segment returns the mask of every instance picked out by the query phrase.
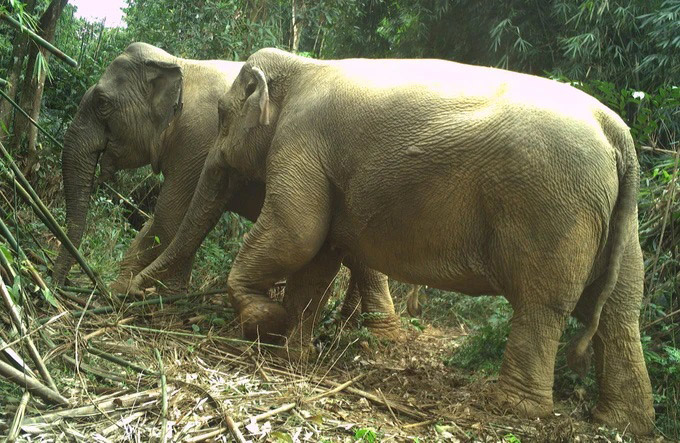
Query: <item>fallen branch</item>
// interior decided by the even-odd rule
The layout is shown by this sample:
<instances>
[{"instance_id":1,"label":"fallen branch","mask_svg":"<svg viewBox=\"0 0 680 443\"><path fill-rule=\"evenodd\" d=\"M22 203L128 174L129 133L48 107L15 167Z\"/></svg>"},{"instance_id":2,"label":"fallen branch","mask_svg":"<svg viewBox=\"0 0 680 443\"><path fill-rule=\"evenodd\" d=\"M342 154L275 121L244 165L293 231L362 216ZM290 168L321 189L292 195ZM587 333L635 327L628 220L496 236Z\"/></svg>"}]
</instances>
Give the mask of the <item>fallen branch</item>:
<instances>
[{"instance_id":1,"label":"fallen branch","mask_svg":"<svg viewBox=\"0 0 680 443\"><path fill-rule=\"evenodd\" d=\"M350 379L350 380L339 385L325 392L306 398L302 401L309 403L320 399L341 391L356 382L368 375L369 374L365 373Z\"/></svg>"},{"instance_id":2,"label":"fallen branch","mask_svg":"<svg viewBox=\"0 0 680 443\"><path fill-rule=\"evenodd\" d=\"M98 349L91 346L88 346L86 349L88 352L99 357L107 360L111 362L119 365L133 370L141 374L146 375L154 375L158 374L151 370L142 367L127 361L121 358Z\"/></svg>"},{"instance_id":3,"label":"fallen branch","mask_svg":"<svg viewBox=\"0 0 680 443\"><path fill-rule=\"evenodd\" d=\"M5 159L14 174L14 181L21 185L28 194L39 211L48 222L46 225L50 230L61 242L64 246L80 265L82 269L99 289L110 298L110 294L106 286L90 267L64 231L54 218L25 177L1 142L0 143L0 152Z\"/></svg>"},{"instance_id":4,"label":"fallen branch","mask_svg":"<svg viewBox=\"0 0 680 443\"><path fill-rule=\"evenodd\" d=\"M67 399L43 384L36 379L28 376L3 361L0 361L0 375L5 377L10 381L26 389L32 394L37 396L50 403L68 407L69 403Z\"/></svg>"},{"instance_id":5,"label":"fallen branch","mask_svg":"<svg viewBox=\"0 0 680 443\"><path fill-rule=\"evenodd\" d=\"M333 389L304 399L301 401L304 403L309 403L319 399L336 393L348 388L348 386L366 376L368 374L362 374L344 383L340 384L333 382L326 381L326 383L332 383L336 385ZM298 403L287 403L278 408L268 411L252 417L246 422L241 421L233 423L235 427L241 426L247 423L255 422L276 415L280 413L289 411L295 408ZM220 427L206 433L186 439L185 442L199 442L225 433L232 430L229 428Z\"/></svg>"},{"instance_id":6,"label":"fallen branch","mask_svg":"<svg viewBox=\"0 0 680 443\"><path fill-rule=\"evenodd\" d=\"M112 382L112 381L121 383L125 384L130 382L128 379L120 375L115 374L95 368L87 364L81 362L79 363L71 357L65 355L61 357L68 363L75 368L79 369L83 371L101 379L108 382Z\"/></svg>"},{"instance_id":7,"label":"fallen branch","mask_svg":"<svg viewBox=\"0 0 680 443\"><path fill-rule=\"evenodd\" d=\"M225 415L224 418L231 433L235 440L239 443L246 443L246 440L240 430L238 426L229 415Z\"/></svg>"},{"instance_id":8,"label":"fallen branch","mask_svg":"<svg viewBox=\"0 0 680 443\"><path fill-rule=\"evenodd\" d=\"M375 395L353 387L346 387L345 391L361 396L373 402L390 408L401 413L401 414L420 420L424 420L428 418L427 415L421 412L386 399L384 400ZM325 380L321 383L332 385L330 386L339 386L339 383L329 380Z\"/></svg>"},{"instance_id":9,"label":"fallen branch","mask_svg":"<svg viewBox=\"0 0 680 443\"><path fill-rule=\"evenodd\" d=\"M16 439L20 430L24 417L25 411L31 395L28 391L25 391L18 406L16 411L9 431L6 442L9 443L13 443Z\"/></svg>"},{"instance_id":10,"label":"fallen branch","mask_svg":"<svg viewBox=\"0 0 680 443\"><path fill-rule=\"evenodd\" d=\"M157 348L153 349L159 365L160 380L161 396L161 428L160 439L161 443L165 443L167 440L167 410L168 406L166 377L162 360L161 355Z\"/></svg>"},{"instance_id":11,"label":"fallen branch","mask_svg":"<svg viewBox=\"0 0 680 443\"><path fill-rule=\"evenodd\" d=\"M642 327L641 331L644 331L659 323L660 323L676 315L680 314L680 309L674 311L669 313L658 319L651 322L643 327Z\"/></svg>"},{"instance_id":12,"label":"fallen branch","mask_svg":"<svg viewBox=\"0 0 680 443\"><path fill-rule=\"evenodd\" d=\"M120 428L123 428L138 418L146 414L146 410L150 408L154 404L150 402L147 406L143 408L145 410L142 410L138 407L136 412L126 417L122 418L112 425L102 430L100 434L106 437Z\"/></svg>"},{"instance_id":13,"label":"fallen branch","mask_svg":"<svg viewBox=\"0 0 680 443\"><path fill-rule=\"evenodd\" d=\"M150 390L139 392L118 397L87 406L65 409L39 415L40 416L25 418L24 425L52 422L64 418L69 418L84 417L101 414L101 412L111 412L118 409L126 409L138 404L144 404L150 401L155 401L160 394L158 387Z\"/></svg>"},{"instance_id":14,"label":"fallen branch","mask_svg":"<svg viewBox=\"0 0 680 443\"><path fill-rule=\"evenodd\" d=\"M23 322L15 305L4 283L0 278L0 293L6 306L12 320L19 331L21 336L25 336L27 347L29 354L36 365L41 376L51 389L58 394L58 390L37 349Z\"/></svg>"}]
</instances>

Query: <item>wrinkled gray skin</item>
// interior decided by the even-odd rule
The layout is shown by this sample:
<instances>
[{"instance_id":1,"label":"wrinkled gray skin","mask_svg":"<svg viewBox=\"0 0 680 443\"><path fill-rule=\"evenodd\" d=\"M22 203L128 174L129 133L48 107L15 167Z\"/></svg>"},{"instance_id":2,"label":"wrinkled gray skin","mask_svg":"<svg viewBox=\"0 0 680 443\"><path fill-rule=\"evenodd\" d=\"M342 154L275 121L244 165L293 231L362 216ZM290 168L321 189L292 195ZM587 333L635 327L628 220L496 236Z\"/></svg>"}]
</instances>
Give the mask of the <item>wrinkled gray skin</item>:
<instances>
[{"instance_id":1,"label":"wrinkled gray skin","mask_svg":"<svg viewBox=\"0 0 680 443\"><path fill-rule=\"evenodd\" d=\"M638 162L628 129L618 116L591 97L567 85L532 76L438 60L364 60L314 61L269 48L252 54L220 105L222 134L207 160L191 205L211 211L207 197L224 190L227 170L267 183L263 210L237 257L229 276L229 292L247 332L286 314L269 306L264 294L274 281L312 266L310 260L321 255L334 264L345 251L372 268L402 281L472 294L503 294L515 310L494 399L514 412L529 416L549 416L553 409L552 389L556 351L569 314L578 317L586 327L567 352L571 368L584 373L589 342L593 341L599 393L594 419L638 433L652 432L654 416L650 384L642 353L638 321L643 281L643 264L637 233ZM201 221L190 208L172 245L133 280L133 288L142 288L162 269L195 244Z\"/></svg>"},{"instance_id":2,"label":"wrinkled gray skin","mask_svg":"<svg viewBox=\"0 0 680 443\"><path fill-rule=\"evenodd\" d=\"M98 159L102 170L100 181L108 179L118 170L136 168L151 164L155 173L164 173L164 182L157 203L153 219L146 223L128 249L120 266L120 275L113 288L122 292L126 290L130 278L154 260L170 243L186 211L199 179L204 161L218 134L217 100L230 86L243 64L235 62L189 60L177 58L158 48L144 43L133 43L113 61L96 85L87 91L66 134L62 165L67 209L68 235L76 246L80 244L86 224L86 216ZM344 307L345 312L378 312L380 320L366 325L383 338L397 339L400 335L400 327L386 284L386 276L355 266L348 299ZM211 204L254 220L258 217L264 197L264 183L251 181L226 198L224 193L212 199ZM171 290L181 290L187 286L194 257L193 253L165 270L157 279ZM71 255L62 247L53 276L61 284L73 263ZM308 275L305 279L326 290L334 276L329 273L322 275ZM293 279L288 284L288 291L310 291L308 287ZM362 299L361 293L369 295Z\"/></svg>"}]
</instances>

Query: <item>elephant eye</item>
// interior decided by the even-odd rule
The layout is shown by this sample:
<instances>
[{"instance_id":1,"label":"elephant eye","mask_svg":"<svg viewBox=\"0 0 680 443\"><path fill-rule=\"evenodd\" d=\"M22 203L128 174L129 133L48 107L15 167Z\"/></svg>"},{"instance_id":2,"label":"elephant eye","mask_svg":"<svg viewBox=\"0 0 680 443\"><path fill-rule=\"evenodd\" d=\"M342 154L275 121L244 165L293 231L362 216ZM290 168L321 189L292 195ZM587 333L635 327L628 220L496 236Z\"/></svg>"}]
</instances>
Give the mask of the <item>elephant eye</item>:
<instances>
[{"instance_id":1,"label":"elephant eye","mask_svg":"<svg viewBox=\"0 0 680 443\"><path fill-rule=\"evenodd\" d=\"M109 116L113 110L112 102L110 98L106 94L100 90L95 90L95 111L100 118L105 118Z\"/></svg>"}]
</instances>

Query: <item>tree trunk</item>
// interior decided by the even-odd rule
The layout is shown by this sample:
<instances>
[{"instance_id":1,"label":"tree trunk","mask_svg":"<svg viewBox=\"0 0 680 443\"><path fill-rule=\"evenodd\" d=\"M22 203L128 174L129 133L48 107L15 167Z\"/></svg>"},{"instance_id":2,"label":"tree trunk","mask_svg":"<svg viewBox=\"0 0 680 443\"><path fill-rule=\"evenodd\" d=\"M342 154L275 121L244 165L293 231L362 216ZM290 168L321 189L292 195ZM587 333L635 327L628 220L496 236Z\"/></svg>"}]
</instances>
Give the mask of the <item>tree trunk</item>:
<instances>
[{"instance_id":1,"label":"tree trunk","mask_svg":"<svg viewBox=\"0 0 680 443\"><path fill-rule=\"evenodd\" d=\"M9 71L7 80L9 83L6 93L9 97L16 101L20 80L21 71L27 52L29 39L27 35L17 30L15 34L15 41L13 46L11 66ZM4 141L5 137L8 135L5 130L9 131L12 119L13 109L10 103L5 99L0 99L0 141ZM25 6L25 12L29 14L33 12L35 6L36 0L28 0Z\"/></svg>"},{"instance_id":2,"label":"tree trunk","mask_svg":"<svg viewBox=\"0 0 680 443\"><path fill-rule=\"evenodd\" d=\"M300 16L304 8L304 0L292 0L292 37L291 50L293 53L297 53L299 48L300 39L301 31L302 33L303 21Z\"/></svg>"},{"instance_id":3,"label":"tree trunk","mask_svg":"<svg viewBox=\"0 0 680 443\"><path fill-rule=\"evenodd\" d=\"M35 67L38 60L38 53L42 54L46 61L49 57L49 52L32 42L29 52L29 58L22 87L21 101L20 106L37 122L40 111L40 107L46 78L46 71L42 69L39 76L34 76ZM17 115L15 120L13 146L17 152L24 132L27 136L27 157L24 163L24 175L31 175L34 166L38 161L38 153L36 148L37 136L37 128L28 122L26 118ZM39 35L48 42L53 42L59 18L68 0L52 0L46 11L41 17L39 23Z\"/></svg>"}]
</instances>

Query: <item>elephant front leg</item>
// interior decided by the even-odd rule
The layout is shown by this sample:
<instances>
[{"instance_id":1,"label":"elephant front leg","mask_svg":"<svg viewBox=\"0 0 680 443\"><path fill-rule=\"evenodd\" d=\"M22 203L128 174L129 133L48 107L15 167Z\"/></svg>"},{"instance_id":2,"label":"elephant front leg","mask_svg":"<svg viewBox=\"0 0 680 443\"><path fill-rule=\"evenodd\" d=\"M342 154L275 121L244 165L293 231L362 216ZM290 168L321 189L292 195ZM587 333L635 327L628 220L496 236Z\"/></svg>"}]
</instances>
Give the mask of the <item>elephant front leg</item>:
<instances>
[{"instance_id":1,"label":"elephant front leg","mask_svg":"<svg viewBox=\"0 0 680 443\"><path fill-rule=\"evenodd\" d=\"M341 255L325 244L312 261L296 272L287 279L286 289L283 304L289 318L288 347L299 348L303 349L310 344L320 316L332 291L332 283L340 267Z\"/></svg>"},{"instance_id":2,"label":"elephant front leg","mask_svg":"<svg viewBox=\"0 0 680 443\"><path fill-rule=\"evenodd\" d=\"M121 293L125 293L133 277L155 259L160 252L159 244L155 240L156 235L153 232L153 219L149 219L143 226L132 241L130 246L125 253L120 263L118 278L111 284L111 288L114 292Z\"/></svg>"},{"instance_id":3,"label":"elephant front leg","mask_svg":"<svg viewBox=\"0 0 680 443\"><path fill-rule=\"evenodd\" d=\"M234 262L228 281L228 290L231 301L239 315L244 337L253 340L259 338L266 341L275 341L286 334L287 327L291 318L282 305L269 299L266 292L276 281L296 273L311 262L325 243L329 224L330 201L327 183L322 175L309 176L309 168L294 180L286 176L273 177L267 184L267 191L261 214L247 237ZM324 269L323 274L329 274L339 266L328 261L317 265ZM305 193L296 188L296 183L304 183L309 192ZM298 307L302 303L294 296L295 303ZM286 291L291 291L289 279ZM317 279L312 274L311 281Z\"/></svg>"}]
</instances>

